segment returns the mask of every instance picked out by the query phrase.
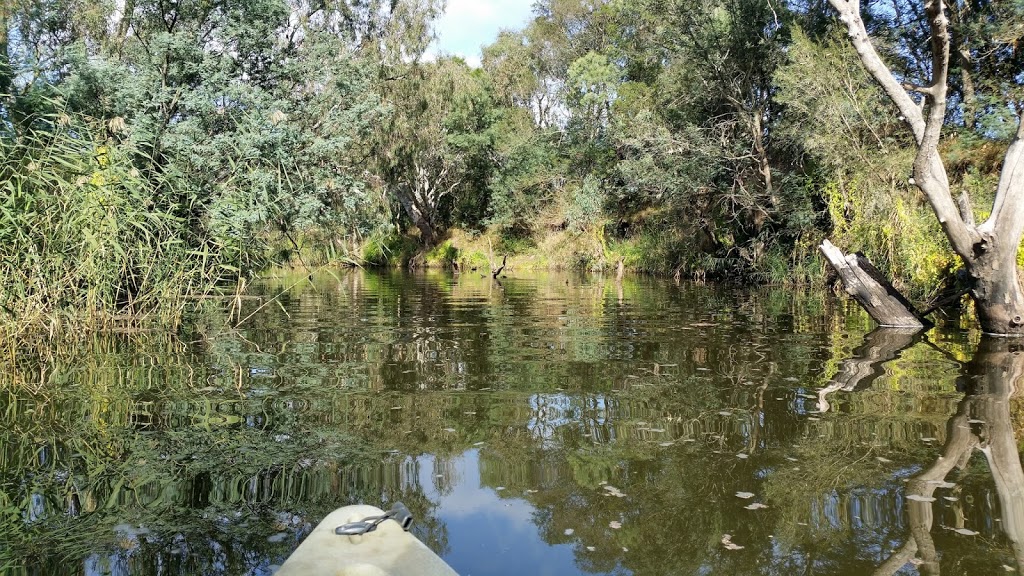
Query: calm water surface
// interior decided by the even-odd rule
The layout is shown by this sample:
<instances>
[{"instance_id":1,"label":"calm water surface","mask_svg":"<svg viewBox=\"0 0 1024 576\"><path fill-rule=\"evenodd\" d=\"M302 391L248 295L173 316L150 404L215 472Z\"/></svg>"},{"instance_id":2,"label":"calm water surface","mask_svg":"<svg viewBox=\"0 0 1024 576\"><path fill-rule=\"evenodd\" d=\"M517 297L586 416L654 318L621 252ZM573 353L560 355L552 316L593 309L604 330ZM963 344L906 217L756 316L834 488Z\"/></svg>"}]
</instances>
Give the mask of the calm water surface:
<instances>
[{"instance_id":1,"label":"calm water surface","mask_svg":"<svg viewBox=\"0 0 1024 576\"><path fill-rule=\"evenodd\" d=\"M475 274L400 274L337 270L306 279L294 274L265 279L240 303L211 302L190 333L176 340L157 333L104 336L72 354L0 360L0 572L7 574L271 574L324 514L343 504L405 502L417 517L413 532L462 574L1002 574L1024 569L1024 479L1018 450L1023 405L1014 392L1024 371L1019 344L948 330L919 335L871 329L864 317L830 300L778 290L751 292L650 280L536 274L493 281ZM225 331L229 314L241 327Z\"/></svg>"}]
</instances>

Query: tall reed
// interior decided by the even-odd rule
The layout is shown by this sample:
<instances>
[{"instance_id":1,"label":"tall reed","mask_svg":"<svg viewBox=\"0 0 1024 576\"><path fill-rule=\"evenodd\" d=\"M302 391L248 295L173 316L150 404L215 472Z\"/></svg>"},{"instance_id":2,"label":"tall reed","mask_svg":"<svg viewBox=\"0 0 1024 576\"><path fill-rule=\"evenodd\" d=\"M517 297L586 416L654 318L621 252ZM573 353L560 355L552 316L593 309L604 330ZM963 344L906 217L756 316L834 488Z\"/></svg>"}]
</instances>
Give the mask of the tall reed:
<instances>
[{"instance_id":1,"label":"tall reed","mask_svg":"<svg viewBox=\"0 0 1024 576\"><path fill-rule=\"evenodd\" d=\"M147 318L176 324L190 295L209 292L235 274L238 270L219 261L216 246L210 246L181 216L188 208L171 204L163 193L159 176L141 174L132 161L142 153L127 139L122 142L113 135L124 125L117 119L105 122L59 111L9 125L0 134L0 338L9 341L41 333L51 335L57 330L135 325Z\"/></svg>"}]
</instances>

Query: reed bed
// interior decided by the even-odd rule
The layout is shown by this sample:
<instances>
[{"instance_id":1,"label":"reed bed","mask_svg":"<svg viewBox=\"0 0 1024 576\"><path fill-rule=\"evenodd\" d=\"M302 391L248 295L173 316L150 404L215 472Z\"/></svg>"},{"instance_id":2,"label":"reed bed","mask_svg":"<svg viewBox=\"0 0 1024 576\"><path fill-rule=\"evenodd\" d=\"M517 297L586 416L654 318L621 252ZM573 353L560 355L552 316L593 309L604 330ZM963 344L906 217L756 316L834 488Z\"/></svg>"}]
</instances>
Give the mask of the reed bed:
<instances>
[{"instance_id":1,"label":"reed bed","mask_svg":"<svg viewBox=\"0 0 1024 576\"><path fill-rule=\"evenodd\" d=\"M165 326L176 326L188 304L197 295L230 292L239 275L240 269L222 260L220 248L197 227L195 206L183 205L180 194L170 193L174 183L164 174L141 172L137 165L152 166L137 143L114 137L119 126L117 119L105 122L59 111L19 123L19 128L0 129L0 341L6 345L53 338L56 332L86 332L98 329L132 328L155 322Z\"/></svg>"}]
</instances>

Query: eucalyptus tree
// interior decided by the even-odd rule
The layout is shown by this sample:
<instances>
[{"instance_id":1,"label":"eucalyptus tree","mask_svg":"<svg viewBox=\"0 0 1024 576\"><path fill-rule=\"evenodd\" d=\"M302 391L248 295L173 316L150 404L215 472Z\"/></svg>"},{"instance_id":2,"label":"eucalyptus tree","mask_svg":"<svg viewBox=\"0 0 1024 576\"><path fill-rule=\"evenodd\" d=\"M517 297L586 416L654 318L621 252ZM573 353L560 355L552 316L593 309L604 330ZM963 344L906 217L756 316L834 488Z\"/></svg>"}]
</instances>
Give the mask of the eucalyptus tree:
<instances>
[{"instance_id":1,"label":"eucalyptus tree","mask_svg":"<svg viewBox=\"0 0 1024 576\"><path fill-rule=\"evenodd\" d=\"M473 71L462 59L445 57L435 62L415 62L402 66L400 75L390 78L382 87L383 96L391 111L386 120L377 127L374 138L374 154L380 179L405 215L418 230L423 243L428 246L436 244L452 220L455 207L468 197L478 194L486 184L490 143L491 97L483 74ZM479 214L485 209L468 207L467 212ZM478 203L470 199L462 205Z\"/></svg>"},{"instance_id":2,"label":"eucalyptus tree","mask_svg":"<svg viewBox=\"0 0 1024 576\"><path fill-rule=\"evenodd\" d=\"M1001 100L1004 113L1012 116L1015 127L1004 156L1002 169L988 217L978 224L965 194L960 203L955 199L940 147L943 129L949 115L948 107L951 79L951 54L954 49L954 29L951 25L950 4L942 0L923 1L923 12L929 33L930 60L917 78L901 74L884 60L877 50L865 23L865 15L859 0L828 0L838 14L863 65L896 107L913 136L916 152L913 164L913 182L925 196L954 252L959 256L970 278L970 291L983 331L996 334L1024 335L1024 295L1018 274L1017 258L1024 230L1024 115L1024 101L1016 78L1021 72L1019 68L1005 67L1013 75L1002 80L1006 88L1001 94L992 94ZM1013 45L1023 34L1012 26L1004 37L991 37L991 45L1013 53ZM1019 4L1001 6L1020 23L1022 14ZM974 54L968 45L966 55Z\"/></svg>"},{"instance_id":3,"label":"eucalyptus tree","mask_svg":"<svg viewBox=\"0 0 1024 576\"><path fill-rule=\"evenodd\" d=\"M0 69L0 146L21 156L0 153L0 202L12 225L1 227L6 240L0 260L9 269L31 271L4 278L0 291L15 297L12 316L27 318L17 311L38 296L35 311L78 310L85 316L153 311L183 293L200 292L254 273L271 258L268 239L315 228L364 234L387 223L387 202L372 187L366 174L363 144L385 110L376 92L377 55L371 50L374 41L385 42L398 12L380 4L342 1L316 5L300 0L213 0L206 2L131 0L122 3L75 0L20 0L3 4ZM50 287L68 286L60 298L46 295ZM25 276L31 289L20 290L13 278ZM67 273L72 270L95 270L80 280ZM40 218L38 206L61 206ZM17 181L44 184L18 187Z\"/></svg>"},{"instance_id":4,"label":"eucalyptus tree","mask_svg":"<svg viewBox=\"0 0 1024 576\"><path fill-rule=\"evenodd\" d=\"M494 103L493 144L490 155L491 167L487 189L489 197L486 223L502 232L518 236L527 236L541 227L539 215L553 204L571 175L563 134L567 109L564 97L567 43L565 35L551 19L540 14L521 31L502 31L494 43L483 48L482 68L488 79Z\"/></svg>"},{"instance_id":5,"label":"eucalyptus tree","mask_svg":"<svg viewBox=\"0 0 1024 576\"><path fill-rule=\"evenodd\" d=\"M248 269L263 260L261 239L269 230L285 232L314 225L331 225L362 233L380 224L383 207L364 180L359 146L383 112L373 84L376 58L360 50L367 44L386 41L398 14L376 2L309 3L302 0L217 0L202 3L128 0L122 5L64 0L21 0L9 26L19 42L17 79L28 88L54 97L71 110L108 122L111 143L128 142L141 152L133 158L135 166L161 190L153 202L172 208L186 223L191 245L199 244Z\"/></svg>"},{"instance_id":6,"label":"eucalyptus tree","mask_svg":"<svg viewBox=\"0 0 1024 576\"><path fill-rule=\"evenodd\" d=\"M785 39L783 21L771 3L746 0L726 0L698 2L641 2L638 7L650 17L664 22L654 37L655 44L671 61L671 70L666 72L669 93L674 100L676 121L691 122L709 118L712 131L722 142L735 168L732 186L737 202L751 209L770 208L777 200L769 145L770 135L769 124L774 114L772 72L782 62Z\"/></svg>"},{"instance_id":7,"label":"eucalyptus tree","mask_svg":"<svg viewBox=\"0 0 1024 576\"><path fill-rule=\"evenodd\" d=\"M490 78L496 104L509 108L517 107L529 110L538 126L546 126L552 124L552 107L556 105L556 93L551 84L552 78L548 72L543 52L543 42L538 46L537 38L539 34L533 24L521 32L501 31L494 43L482 48L482 66Z\"/></svg>"},{"instance_id":8,"label":"eucalyptus tree","mask_svg":"<svg viewBox=\"0 0 1024 576\"><path fill-rule=\"evenodd\" d=\"M785 62L792 18L787 4L754 0L711 0L695 2L653 0L633 0L616 4L616 39L613 59L622 65L621 102L613 106L615 134L618 205L625 210L673 208L674 229L685 237L697 239L681 246L677 264L683 269L725 276L762 277L781 282L794 259L793 247L813 227L815 219L812 193L792 176L799 173L791 155L775 133L784 111L777 101L776 71Z\"/></svg>"}]
</instances>

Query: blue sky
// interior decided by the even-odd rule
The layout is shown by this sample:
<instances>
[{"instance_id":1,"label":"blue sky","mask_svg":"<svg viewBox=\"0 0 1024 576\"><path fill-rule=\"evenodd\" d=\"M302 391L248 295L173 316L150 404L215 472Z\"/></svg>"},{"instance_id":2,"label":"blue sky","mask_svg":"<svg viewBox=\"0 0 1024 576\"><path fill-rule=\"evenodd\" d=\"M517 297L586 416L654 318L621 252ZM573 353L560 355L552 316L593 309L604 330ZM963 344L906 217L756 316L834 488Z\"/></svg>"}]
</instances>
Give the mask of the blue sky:
<instances>
[{"instance_id":1,"label":"blue sky","mask_svg":"<svg viewBox=\"0 0 1024 576\"><path fill-rule=\"evenodd\" d=\"M474 66L480 65L480 47L494 41L500 29L520 29L526 24L531 14L531 7L535 0L448 0L445 14L436 24L438 39L430 53L444 53L461 56Z\"/></svg>"}]
</instances>

